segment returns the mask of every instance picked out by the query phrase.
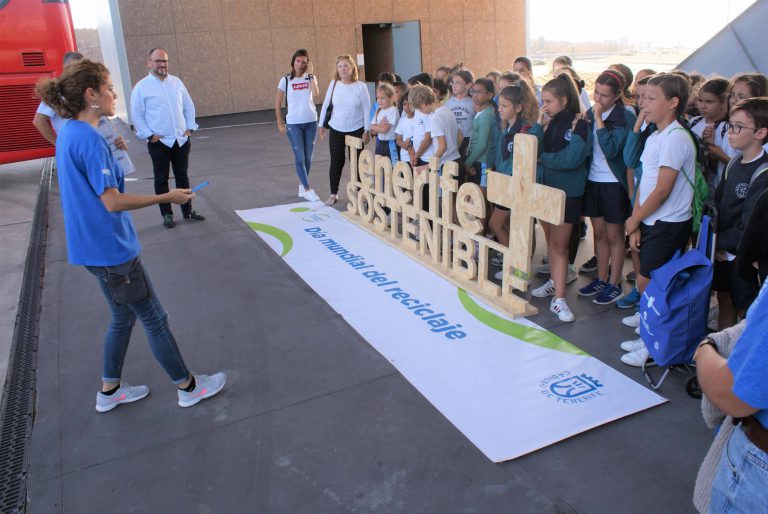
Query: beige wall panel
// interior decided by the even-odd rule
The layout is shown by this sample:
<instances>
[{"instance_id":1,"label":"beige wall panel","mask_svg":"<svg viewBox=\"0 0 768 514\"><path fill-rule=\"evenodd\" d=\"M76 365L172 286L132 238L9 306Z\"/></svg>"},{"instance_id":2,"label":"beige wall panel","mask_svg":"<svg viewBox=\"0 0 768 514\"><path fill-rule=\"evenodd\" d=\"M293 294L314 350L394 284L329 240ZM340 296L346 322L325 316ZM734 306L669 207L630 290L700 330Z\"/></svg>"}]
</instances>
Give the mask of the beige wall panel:
<instances>
[{"instance_id":1,"label":"beige wall panel","mask_svg":"<svg viewBox=\"0 0 768 514\"><path fill-rule=\"evenodd\" d=\"M496 21L516 21L520 29L524 31L525 23L525 0L495 0L496 13L495 18Z\"/></svg>"},{"instance_id":2,"label":"beige wall panel","mask_svg":"<svg viewBox=\"0 0 768 514\"><path fill-rule=\"evenodd\" d=\"M496 0L463 0L465 21L495 21L496 17ZM511 4L512 0L507 0L506 3Z\"/></svg>"},{"instance_id":3,"label":"beige wall panel","mask_svg":"<svg viewBox=\"0 0 768 514\"><path fill-rule=\"evenodd\" d=\"M465 40L457 36L464 33L464 25L463 21L442 22L437 23L432 19L430 28L431 40L431 66L427 71L433 73L436 68L443 65L450 66L460 62L466 62L465 51Z\"/></svg>"},{"instance_id":4,"label":"beige wall panel","mask_svg":"<svg viewBox=\"0 0 768 514\"><path fill-rule=\"evenodd\" d=\"M429 13L428 15L431 22L456 21L460 21L464 19L464 15L463 0L429 0Z\"/></svg>"},{"instance_id":5,"label":"beige wall panel","mask_svg":"<svg viewBox=\"0 0 768 514\"><path fill-rule=\"evenodd\" d=\"M233 106L234 112L243 112L273 108L278 79L275 72L272 56L271 32L267 29L249 31L228 31L226 35L228 60Z\"/></svg>"},{"instance_id":6,"label":"beige wall panel","mask_svg":"<svg viewBox=\"0 0 768 514\"><path fill-rule=\"evenodd\" d=\"M354 23L354 0L313 0L313 7L314 19L309 21L318 27L332 25L346 25Z\"/></svg>"},{"instance_id":7,"label":"beige wall panel","mask_svg":"<svg viewBox=\"0 0 768 514\"><path fill-rule=\"evenodd\" d=\"M484 76L493 69L497 68L497 63L496 54L497 50L496 39L496 26L495 22L481 21L465 21L464 27L465 43L465 65L472 70L476 77Z\"/></svg>"},{"instance_id":8,"label":"beige wall panel","mask_svg":"<svg viewBox=\"0 0 768 514\"><path fill-rule=\"evenodd\" d=\"M269 0L270 25L277 28L314 26L312 0Z\"/></svg>"},{"instance_id":9,"label":"beige wall panel","mask_svg":"<svg viewBox=\"0 0 768 514\"><path fill-rule=\"evenodd\" d=\"M429 20L429 0L392 0L393 16L393 20L400 22L405 21L410 21Z\"/></svg>"},{"instance_id":10,"label":"beige wall panel","mask_svg":"<svg viewBox=\"0 0 768 514\"><path fill-rule=\"evenodd\" d=\"M393 21L393 5L392 0L354 0L355 19L358 24L389 23Z\"/></svg>"},{"instance_id":11,"label":"beige wall panel","mask_svg":"<svg viewBox=\"0 0 768 514\"><path fill-rule=\"evenodd\" d=\"M524 27L508 21L496 21L496 61L500 70L511 69L516 57L525 55L525 38Z\"/></svg>"},{"instance_id":12,"label":"beige wall panel","mask_svg":"<svg viewBox=\"0 0 768 514\"><path fill-rule=\"evenodd\" d=\"M173 8L173 17L176 33L219 31L223 31L223 24L221 4L217 1L207 0L173 0L172 4Z\"/></svg>"},{"instance_id":13,"label":"beige wall panel","mask_svg":"<svg viewBox=\"0 0 768 514\"><path fill-rule=\"evenodd\" d=\"M179 58L184 72L183 77L184 82L196 106L196 112L198 116L206 116L233 112L233 106L225 37L223 32L198 32L177 35Z\"/></svg>"},{"instance_id":14,"label":"beige wall panel","mask_svg":"<svg viewBox=\"0 0 768 514\"><path fill-rule=\"evenodd\" d=\"M119 2L120 14L123 26L124 36L174 33L175 29L173 21L171 0L133 0L128 2L124 0Z\"/></svg>"},{"instance_id":15,"label":"beige wall panel","mask_svg":"<svg viewBox=\"0 0 768 514\"><path fill-rule=\"evenodd\" d=\"M345 26L330 26L318 27L317 36L316 73L318 77L321 94L321 99L324 98L325 93L330 82L335 69L336 57L343 54L349 54L356 58L356 25L347 25Z\"/></svg>"},{"instance_id":16,"label":"beige wall panel","mask_svg":"<svg viewBox=\"0 0 768 514\"><path fill-rule=\"evenodd\" d=\"M221 0L221 5L223 16L225 30L250 30L270 27L268 0Z\"/></svg>"},{"instance_id":17,"label":"beige wall panel","mask_svg":"<svg viewBox=\"0 0 768 514\"><path fill-rule=\"evenodd\" d=\"M173 34L162 34L159 35L126 36L125 39L127 57L131 82L131 86L135 85L138 81L145 77L149 72L147 64L149 50L156 47L163 47L169 52L169 70L171 74L183 78L182 68L176 50L176 36Z\"/></svg>"},{"instance_id":18,"label":"beige wall panel","mask_svg":"<svg viewBox=\"0 0 768 514\"><path fill-rule=\"evenodd\" d=\"M291 57L296 50L302 48L307 50L312 60L317 61L317 47L314 27L298 27L294 28L288 28L272 29L272 41L273 51L272 56L274 65L274 69L277 76L286 73L290 70L290 61Z\"/></svg>"}]
</instances>

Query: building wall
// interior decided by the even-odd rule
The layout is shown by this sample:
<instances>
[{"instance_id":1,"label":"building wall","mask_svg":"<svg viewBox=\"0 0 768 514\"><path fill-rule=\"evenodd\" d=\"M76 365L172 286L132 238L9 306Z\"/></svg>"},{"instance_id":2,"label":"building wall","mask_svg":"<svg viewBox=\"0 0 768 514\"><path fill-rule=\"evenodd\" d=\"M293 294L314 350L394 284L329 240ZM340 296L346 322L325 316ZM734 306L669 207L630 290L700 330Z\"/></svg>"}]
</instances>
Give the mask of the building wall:
<instances>
[{"instance_id":1,"label":"building wall","mask_svg":"<svg viewBox=\"0 0 768 514\"><path fill-rule=\"evenodd\" d=\"M171 73L180 77L186 83L200 116L269 109L274 107L275 92L279 78L290 71L290 57L297 48L306 48L315 64L315 73L319 78L323 96L334 70L335 58L338 54L363 54L362 24L420 20L423 67L432 73L436 67L461 62L476 73L483 74L491 69L510 69L515 57L525 53L525 0L119 0L130 77L133 85L147 74L147 54L151 48L161 46L169 51ZM365 77L364 65L361 69L361 79Z\"/></svg>"}]
</instances>

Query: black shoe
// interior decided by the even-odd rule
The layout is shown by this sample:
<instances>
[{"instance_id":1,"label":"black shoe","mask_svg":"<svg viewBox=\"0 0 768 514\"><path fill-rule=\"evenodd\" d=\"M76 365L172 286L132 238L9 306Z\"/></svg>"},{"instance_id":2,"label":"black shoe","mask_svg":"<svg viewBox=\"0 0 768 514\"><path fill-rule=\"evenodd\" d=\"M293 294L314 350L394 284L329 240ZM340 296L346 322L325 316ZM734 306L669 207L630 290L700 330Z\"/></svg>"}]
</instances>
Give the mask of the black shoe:
<instances>
[{"instance_id":1,"label":"black shoe","mask_svg":"<svg viewBox=\"0 0 768 514\"><path fill-rule=\"evenodd\" d=\"M205 217L204 216L197 213L197 212L193 210L189 213L187 213L183 214L183 218L186 220L200 221L204 221Z\"/></svg>"},{"instance_id":2,"label":"black shoe","mask_svg":"<svg viewBox=\"0 0 768 514\"><path fill-rule=\"evenodd\" d=\"M167 228L173 228L176 224L174 220L173 221L173 216L169 214L170 215L163 215L163 226Z\"/></svg>"},{"instance_id":3,"label":"black shoe","mask_svg":"<svg viewBox=\"0 0 768 514\"><path fill-rule=\"evenodd\" d=\"M593 272L597 270L597 260L596 256L593 256L579 268L580 272L584 273Z\"/></svg>"}]
</instances>

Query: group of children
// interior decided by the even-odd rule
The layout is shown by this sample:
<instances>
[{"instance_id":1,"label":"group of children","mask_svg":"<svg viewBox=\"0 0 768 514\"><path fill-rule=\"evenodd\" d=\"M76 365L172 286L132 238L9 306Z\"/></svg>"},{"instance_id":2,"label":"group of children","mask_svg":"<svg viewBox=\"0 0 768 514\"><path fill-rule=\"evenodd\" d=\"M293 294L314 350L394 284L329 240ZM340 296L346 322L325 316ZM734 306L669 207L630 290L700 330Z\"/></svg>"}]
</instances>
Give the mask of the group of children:
<instances>
[{"instance_id":1,"label":"group of children","mask_svg":"<svg viewBox=\"0 0 768 514\"><path fill-rule=\"evenodd\" d=\"M579 296L592 297L595 304L636 308L653 272L691 244L694 223L693 200L698 171L706 178L718 211L715 277L713 285L719 305L719 329L733 325L754 299L759 288L752 265L738 262L740 245L752 211L768 199L763 193L768 186L768 154L764 149L768 135L768 80L760 74L740 74L729 80L719 77L701 80L695 88L685 72L657 73L648 69L634 73L624 64L612 65L597 77L591 100L568 57L554 60L552 78L539 89L533 79L531 60L525 57L516 58L513 72L493 72L479 79L461 65L439 68L434 78L425 72L402 84L391 74L382 74L376 84L377 103L371 113L371 129L376 138L376 154L411 163L418 171L432 155L440 158L440 166L452 160L460 165L459 183L470 182L485 187L488 169L511 175L515 134L528 133L539 138L538 182L566 192L565 219L561 226L540 222L547 242L547 262L537 269L551 277L531 292L534 297L552 297L550 309L561 321L572 322L575 318L566 301L566 285L577 278L574 263L586 216L590 219L594 235L594 257L582 267L582 271L597 271L595 279L578 291ZM493 205L486 228L501 244L509 245L509 210ZM623 362L640 367L649 357L641 339L622 342ZM623 263L628 252L632 256L634 288L625 294L622 288ZM637 329L638 313L623 319L624 324ZM450 93L435 84L449 83ZM492 263L500 265L500 256L493 256Z\"/></svg>"}]
</instances>

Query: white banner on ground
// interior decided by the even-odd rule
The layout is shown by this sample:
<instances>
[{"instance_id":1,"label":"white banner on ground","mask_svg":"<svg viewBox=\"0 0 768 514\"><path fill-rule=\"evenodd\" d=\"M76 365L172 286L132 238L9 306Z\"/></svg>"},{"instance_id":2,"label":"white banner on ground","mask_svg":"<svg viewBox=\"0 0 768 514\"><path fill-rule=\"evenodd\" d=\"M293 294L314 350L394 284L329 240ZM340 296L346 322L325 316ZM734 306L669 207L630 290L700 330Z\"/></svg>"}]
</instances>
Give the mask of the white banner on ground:
<instances>
[{"instance_id":1,"label":"white banner on ground","mask_svg":"<svg viewBox=\"0 0 768 514\"><path fill-rule=\"evenodd\" d=\"M446 417L491 460L502 463L600 425L662 403L666 400L527 319L510 320L457 288L417 262L354 225L334 209L314 204L300 203L237 212L286 262L294 271L339 313Z\"/></svg>"}]
</instances>

